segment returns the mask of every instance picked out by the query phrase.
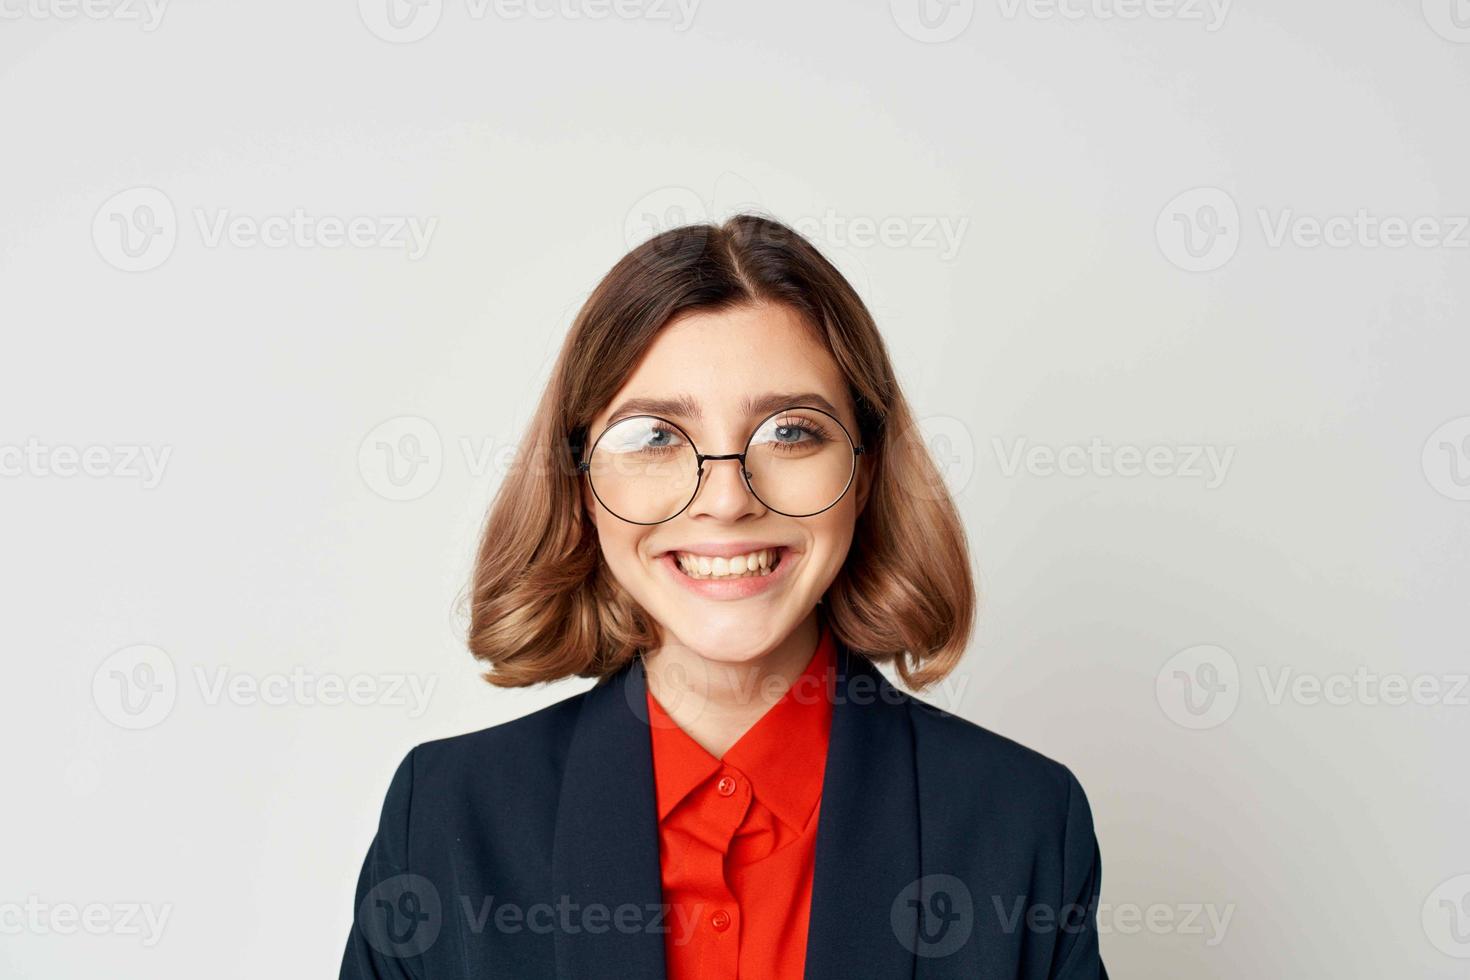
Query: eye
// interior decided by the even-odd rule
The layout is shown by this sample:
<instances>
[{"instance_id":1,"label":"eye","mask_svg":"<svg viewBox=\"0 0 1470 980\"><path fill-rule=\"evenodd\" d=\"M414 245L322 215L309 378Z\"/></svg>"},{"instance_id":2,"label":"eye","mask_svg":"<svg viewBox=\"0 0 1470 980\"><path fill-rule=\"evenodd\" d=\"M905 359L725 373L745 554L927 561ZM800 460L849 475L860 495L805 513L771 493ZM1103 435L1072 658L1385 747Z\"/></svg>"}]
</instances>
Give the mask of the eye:
<instances>
[{"instance_id":1,"label":"eye","mask_svg":"<svg viewBox=\"0 0 1470 980\"><path fill-rule=\"evenodd\" d=\"M780 450L795 448L808 449L820 447L830 441L830 437L823 426L812 419L796 416L772 419L753 442L768 445Z\"/></svg>"},{"instance_id":2,"label":"eye","mask_svg":"<svg viewBox=\"0 0 1470 980\"><path fill-rule=\"evenodd\" d=\"M649 428L644 444L648 448L666 448L679 443L678 434L673 430L661 425L655 424Z\"/></svg>"},{"instance_id":3,"label":"eye","mask_svg":"<svg viewBox=\"0 0 1470 980\"><path fill-rule=\"evenodd\" d=\"M620 419L610 426L598 444L599 451L620 454L661 454L684 450L688 444L682 433L667 422L654 417L633 416Z\"/></svg>"}]
</instances>

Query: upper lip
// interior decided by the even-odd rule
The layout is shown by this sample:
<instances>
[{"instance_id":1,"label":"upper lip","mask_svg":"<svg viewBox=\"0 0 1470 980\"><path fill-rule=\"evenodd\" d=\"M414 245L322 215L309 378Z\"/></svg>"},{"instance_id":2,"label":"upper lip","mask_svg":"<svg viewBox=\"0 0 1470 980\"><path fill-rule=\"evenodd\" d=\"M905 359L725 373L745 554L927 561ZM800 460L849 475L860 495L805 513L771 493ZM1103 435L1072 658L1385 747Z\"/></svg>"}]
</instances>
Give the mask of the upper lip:
<instances>
[{"instance_id":1,"label":"upper lip","mask_svg":"<svg viewBox=\"0 0 1470 980\"><path fill-rule=\"evenodd\" d=\"M662 553L680 552L710 557L733 557L763 550L773 550L789 547L778 543L747 541L737 541L735 542L703 542L665 549Z\"/></svg>"}]
</instances>

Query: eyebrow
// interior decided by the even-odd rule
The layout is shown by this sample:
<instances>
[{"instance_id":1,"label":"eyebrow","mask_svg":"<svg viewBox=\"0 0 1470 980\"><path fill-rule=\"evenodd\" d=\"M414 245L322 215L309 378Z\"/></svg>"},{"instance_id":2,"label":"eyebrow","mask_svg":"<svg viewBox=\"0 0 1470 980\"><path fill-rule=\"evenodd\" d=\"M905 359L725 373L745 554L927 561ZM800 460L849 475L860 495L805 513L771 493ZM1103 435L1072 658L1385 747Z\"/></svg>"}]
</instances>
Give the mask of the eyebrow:
<instances>
[{"instance_id":1,"label":"eyebrow","mask_svg":"<svg viewBox=\"0 0 1470 980\"><path fill-rule=\"evenodd\" d=\"M638 397L628 399L619 404L609 416L609 423L630 415L649 414L684 420L703 420L703 412L696 398L688 394L680 394L668 398ZM742 401L741 408L747 416L766 415L788 407L806 405L823 410L835 417L839 417L838 410L823 395L813 392L772 392L761 395L749 395Z\"/></svg>"}]
</instances>

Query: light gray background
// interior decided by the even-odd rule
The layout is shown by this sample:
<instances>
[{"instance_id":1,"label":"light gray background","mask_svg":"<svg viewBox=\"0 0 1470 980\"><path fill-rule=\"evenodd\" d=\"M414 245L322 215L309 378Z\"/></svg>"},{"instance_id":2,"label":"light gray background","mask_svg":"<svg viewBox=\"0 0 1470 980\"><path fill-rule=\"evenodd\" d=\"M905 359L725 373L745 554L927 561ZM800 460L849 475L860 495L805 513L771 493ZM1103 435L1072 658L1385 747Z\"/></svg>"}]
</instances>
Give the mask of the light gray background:
<instances>
[{"instance_id":1,"label":"light gray background","mask_svg":"<svg viewBox=\"0 0 1470 980\"><path fill-rule=\"evenodd\" d=\"M1068 763L1090 793L1103 853L1103 954L1116 977L1465 977L1470 966L1465 599L1470 586L1470 230L1470 5L1463 0L1352 3L962 0L800 4L703 0L688 19L669 0L559 1L528 8L432 0L390 22L386 1L296 3L3 0L0 39L0 589L7 803L0 811L0 974L19 977L231 977L334 976L351 917L352 889L392 768L412 744L514 718L584 686L500 693L477 681L455 608L482 515L575 310L614 260L655 227L752 207L803 225L869 302L966 519L984 599L975 643L952 682L929 699ZM266 245L251 235L300 210L300 227ZM429 231L426 249L395 243L404 218ZM332 246L333 225L354 219L360 244ZM1314 242L1314 221L1346 236ZM1131 453L1153 464L1119 476Z\"/></svg>"}]
</instances>

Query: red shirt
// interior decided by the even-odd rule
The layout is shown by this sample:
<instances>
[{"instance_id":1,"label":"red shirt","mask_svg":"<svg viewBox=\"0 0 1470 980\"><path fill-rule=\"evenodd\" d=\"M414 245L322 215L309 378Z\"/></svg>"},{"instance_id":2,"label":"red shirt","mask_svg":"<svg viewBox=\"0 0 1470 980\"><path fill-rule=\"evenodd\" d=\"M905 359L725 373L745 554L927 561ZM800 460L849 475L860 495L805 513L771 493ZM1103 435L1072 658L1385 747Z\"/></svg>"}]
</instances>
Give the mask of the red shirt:
<instances>
[{"instance_id":1,"label":"red shirt","mask_svg":"<svg viewBox=\"0 0 1470 980\"><path fill-rule=\"evenodd\" d=\"M814 656L790 689L720 759L713 756L676 725L649 691L647 695L656 787L663 899L669 906L665 943L667 980L802 980L810 911L818 813L829 738L835 648L824 620Z\"/></svg>"}]
</instances>

